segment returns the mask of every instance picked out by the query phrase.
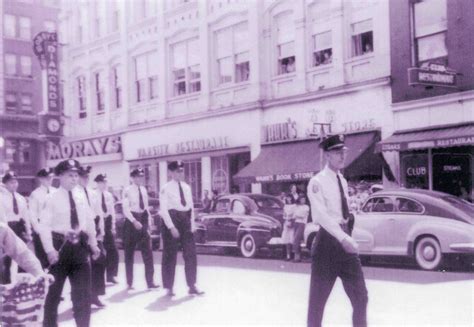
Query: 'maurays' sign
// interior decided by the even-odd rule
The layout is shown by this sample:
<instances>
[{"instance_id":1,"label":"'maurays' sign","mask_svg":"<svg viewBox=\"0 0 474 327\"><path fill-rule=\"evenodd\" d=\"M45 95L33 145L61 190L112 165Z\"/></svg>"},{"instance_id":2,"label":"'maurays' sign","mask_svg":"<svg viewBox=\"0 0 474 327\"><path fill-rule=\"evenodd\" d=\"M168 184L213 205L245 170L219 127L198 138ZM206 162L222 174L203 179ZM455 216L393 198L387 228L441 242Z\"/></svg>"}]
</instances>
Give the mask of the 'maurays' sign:
<instances>
[{"instance_id":1,"label":"'maurays' sign","mask_svg":"<svg viewBox=\"0 0 474 327\"><path fill-rule=\"evenodd\" d=\"M66 159L73 158L87 157L118 153L122 153L121 140L119 135L114 136L110 136L62 143L57 144L50 142L48 143L47 154L48 160Z\"/></svg>"}]
</instances>

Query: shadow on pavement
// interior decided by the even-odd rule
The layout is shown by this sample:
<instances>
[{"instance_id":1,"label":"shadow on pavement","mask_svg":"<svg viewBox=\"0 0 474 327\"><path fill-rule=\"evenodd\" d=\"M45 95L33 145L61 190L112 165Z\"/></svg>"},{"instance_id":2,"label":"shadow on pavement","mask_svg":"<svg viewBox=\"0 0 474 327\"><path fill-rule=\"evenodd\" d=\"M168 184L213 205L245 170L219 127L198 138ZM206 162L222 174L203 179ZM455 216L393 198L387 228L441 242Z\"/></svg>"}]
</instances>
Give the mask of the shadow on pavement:
<instances>
[{"instance_id":1,"label":"shadow on pavement","mask_svg":"<svg viewBox=\"0 0 474 327\"><path fill-rule=\"evenodd\" d=\"M73 312L72 308L70 308L65 311L61 312L58 316L57 322L63 322L67 321L74 320L73 313Z\"/></svg>"},{"instance_id":2,"label":"shadow on pavement","mask_svg":"<svg viewBox=\"0 0 474 327\"><path fill-rule=\"evenodd\" d=\"M183 297L180 298L175 300L174 298L167 296L169 295L164 295L160 297L156 299L156 301L148 305L145 309L147 310L156 312L169 310L168 309L168 308L176 306L189 301L193 299L194 297L190 295Z\"/></svg>"},{"instance_id":3,"label":"shadow on pavement","mask_svg":"<svg viewBox=\"0 0 474 327\"><path fill-rule=\"evenodd\" d=\"M129 291L126 289L117 293L106 299L108 302L115 303L122 302L133 297L149 292L148 290L136 291Z\"/></svg>"}]
</instances>

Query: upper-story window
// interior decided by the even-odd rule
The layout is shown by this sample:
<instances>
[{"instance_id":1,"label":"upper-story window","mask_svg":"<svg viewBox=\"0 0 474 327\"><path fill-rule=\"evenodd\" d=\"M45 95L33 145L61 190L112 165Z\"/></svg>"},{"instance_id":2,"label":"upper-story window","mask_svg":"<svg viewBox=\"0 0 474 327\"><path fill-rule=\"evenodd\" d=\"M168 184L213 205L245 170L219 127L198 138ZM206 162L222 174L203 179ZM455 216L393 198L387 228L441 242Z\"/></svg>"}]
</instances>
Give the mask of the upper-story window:
<instances>
[{"instance_id":1,"label":"upper-story window","mask_svg":"<svg viewBox=\"0 0 474 327\"><path fill-rule=\"evenodd\" d=\"M96 97L96 110L98 114L101 114L105 112L104 93L104 87L103 74L97 71L94 75L94 86Z\"/></svg>"},{"instance_id":2,"label":"upper-story window","mask_svg":"<svg viewBox=\"0 0 474 327\"><path fill-rule=\"evenodd\" d=\"M22 93L21 96L21 109L22 111L31 112L32 110L32 95L28 93Z\"/></svg>"},{"instance_id":3,"label":"upper-story window","mask_svg":"<svg viewBox=\"0 0 474 327\"><path fill-rule=\"evenodd\" d=\"M55 22L50 20L47 20L43 22L43 24L44 30L50 33L56 32L56 24Z\"/></svg>"},{"instance_id":4,"label":"upper-story window","mask_svg":"<svg viewBox=\"0 0 474 327\"><path fill-rule=\"evenodd\" d=\"M31 19L27 17L19 17L19 37L24 40L30 40L31 38Z\"/></svg>"},{"instance_id":5,"label":"upper-story window","mask_svg":"<svg viewBox=\"0 0 474 327\"><path fill-rule=\"evenodd\" d=\"M20 63L21 71L21 75L27 77L31 77L32 75L32 60L30 56L20 56Z\"/></svg>"},{"instance_id":6,"label":"upper-story window","mask_svg":"<svg viewBox=\"0 0 474 327\"><path fill-rule=\"evenodd\" d=\"M138 56L134 58L135 64L135 95L136 93L135 101L138 103L154 99L158 97L158 65L156 61L156 52L152 52L144 54Z\"/></svg>"},{"instance_id":7,"label":"upper-story window","mask_svg":"<svg viewBox=\"0 0 474 327\"><path fill-rule=\"evenodd\" d=\"M5 74L10 76L14 76L17 75L17 59L16 55L12 54L5 54L4 58L5 62Z\"/></svg>"},{"instance_id":8,"label":"upper-story window","mask_svg":"<svg viewBox=\"0 0 474 327\"><path fill-rule=\"evenodd\" d=\"M118 109L122 107L122 84L121 71L121 67L120 65L116 65L112 70L113 90L114 90L113 95L113 104L114 109Z\"/></svg>"},{"instance_id":9,"label":"upper-story window","mask_svg":"<svg viewBox=\"0 0 474 327\"><path fill-rule=\"evenodd\" d=\"M414 34L416 51L416 60L419 65L429 61L447 64L448 50L446 45L447 23L447 0L422 0L414 3Z\"/></svg>"},{"instance_id":10,"label":"upper-story window","mask_svg":"<svg viewBox=\"0 0 474 327\"><path fill-rule=\"evenodd\" d=\"M277 32L277 56L278 74L285 74L290 73L295 71L295 28L294 23L292 18L293 16L291 12L286 12L276 17Z\"/></svg>"},{"instance_id":11,"label":"upper-story window","mask_svg":"<svg viewBox=\"0 0 474 327\"><path fill-rule=\"evenodd\" d=\"M201 90L200 73L200 63L198 39L192 39L178 43L177 43L172 46L172 68L173 90L173 95L176 96L182 95L188 93L198 92Z\"/></svg>"},{"instance_id":12,"label":"upper-story window","mask_svg":"<svg viewBox=\"0 0 474 327\"><path fill-rule=\"evenodd\" d=\"M8 38L15 38L16 36L16 17L12 15L5 14L3 17L4 19L4 26L3 24L4 32L4 36Z\"/></svg>"},{"instance_id":13,"label":"upper-story window","mask_svg":"<svg viewBox=\"0 0 474 327\"><path fill-rule=\"evenodd\" d=\"M5 95L5 108L7 112L13 112L17 111L18 104L17 95L16 93L12 92L6 92Z\"/></svg>"},{"instance_id":14,"label":"upper-story window","mask_svg":"<svg viewBox=\"0 0 474 327\"><path fill-rule=\"evenodd\" d=\"M370 53L374 52L373 29L372 25L372 21L373 20L370 19L359 22L351 24L352 34L352 57L361 56Z\"/></svg>"},{"instance_id":15,"label":"upper-story window","mask_svg":"<svg viewBox=\"0 0 474 327\"><path fill-rule=\"evenodd\" d=\"M110 24L111 32L115 32L119 30L120 26L120 16L119 3L116 1L112 1L111 4L112 8L111 13L111 17Z\"/></svg>"},{"instance_id":16,"label":"upper-story window","mask_svg":"<svg viewBox=\"0 0 474 327\"><path fill-rule=\"evenodd\" d=\"M328 64L332 63L332 36L331 31L325 31L327 32L317 33L313 35L313 57L312 64L314 67Z\"/></svg>"},{"instance_id":17,"label":"upper-story window","mask_svg":"<svg viewBox=\"0 0 474 327\"><path fill-rule=\"evenodd\" d=\"M79 118L86 118L87 116L86 96L85 83L85 78L84 76L80 76L76 78L77 102L79 114Z\"/></svg>"},{"instance_id":18,"label":"upper-story window","mask_svg":"<svg viewBox=\"0 0 474 327\"><path fill-rule=\"evenodd\" d=\"M216 33L216 45L217 63L218 79L217 84L221 85L234 82L237 83L249 80L250 73L248 33L248 23L242 23L237 25L221 30Z\"/></svg>"}]
</instances>

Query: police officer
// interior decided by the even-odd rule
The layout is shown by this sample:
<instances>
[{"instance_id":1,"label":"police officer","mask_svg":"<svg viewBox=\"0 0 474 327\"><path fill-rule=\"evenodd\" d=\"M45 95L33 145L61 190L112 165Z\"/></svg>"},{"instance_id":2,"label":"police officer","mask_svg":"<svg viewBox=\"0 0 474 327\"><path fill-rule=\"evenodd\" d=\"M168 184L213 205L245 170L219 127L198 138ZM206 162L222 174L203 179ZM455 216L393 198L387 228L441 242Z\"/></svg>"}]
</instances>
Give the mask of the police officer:
<instances>
[{"instance_id":1,"label":"police officer","mask_svg":"<svg viewBox=\"0 0 474 327\"><path fill-rule=\"evenodd\" d=\"M52 187L52 179L54 174L53 169L49 168L43 168L37 172L36 176L39 183L39 185L31 194L29 198L29 204L31 223L33 231L33 242L36 256L40 261L44 269L48 264L47 257L42 245L39 235L38 230L39 226L38 226L40 214L45 205L47 197L51 194L55 192L56 188Z\"/></svg>"},{"instance_id":2,"label":"police officer","mask_svg":"<svg viewBox=\"0 0 474 327\"><path fill-rule=\"evenodd\" d=\"M116 218L113 195L107 190L107 176L104 174L98 174L94 180L97 185L98 196L100 211L104 223L105 229L104 242L103 242L106 253L106 281L115 284L118 283L116 279L118 272L119 256L115 241L116 229Z\"/></svg>"},{"instance_id":3,"label":"police officer","mask_svg":"<svg viewBox=\"0 0 474 327\"><path fill-rule=\"evenodd\" d=\"M96 231L97 246L100 250L100 254L98 258L91 260L91 303L99 308L105 307L105 304L100 300L99 296L104 295L106 290L105 279L105 250L103 245L104 235L104 222L100 208L98 204L98 196L97 192L89 187L89 179L91 170L91 166L82 166L79 171L79 181L78 188L84 193L91 212L90 217L94 224Z\"/></svg>"},{"instance_id":4,"label":"police officer","mask_svg":"<svg viewBox=\"0 0 474 327\"><path fill-rule=\"evenodd\" d=\"M184 182L183 163L180 161L173 161L168 164L168 170L172 180L165 184L160 193L160 211L165 225L162 229L163 244L162 273L163 285L167 290L169 296L175 296L173 291L178 247L178 242L182 246L185 265L185 272L187 284L189 288L189 294L194 295L200 295L205 294L196 287L197 261L194 237L195 226L192 194L190 186Z\"/></svg>"},{"instance_id":5,"label":"police officer","mask_svg":"<svg viewBox=\"0 0 474 327\"><path fill-rule=\"evenodd\" d=\"M45 303L44 326L58 326L57 319L57 312L63 287L67 277L70 282L74 316L77 326L90 326L91 300L91 283L90 250L94 259L100 255L100 251L97 245L95 226L90 217L90 209L84 194L77 186L80 166L78 161L71 159L60 162L55 168L55 173L60 179L60 188L46 200L46 204L40 215L40 237L51 267L49 272L55 277L55 282L50 286Z\"/></svg>"},{"instance_id":6,"label":"police officer","mask_svg":"<svg viewBox=\"0 0 474 327\"><path fill-rule=\"evenodd\" d=\"M159 286L154 283L154 274L153 257L151 245L150 225L152 217L149 213L148 206L148 195L145 187L143 186L144 182L144 171L140 167L131 171L130 176L133 183L124 190L123 199L123 209L126 219L124 225L124 231L123 238L125 254L126 277L128 288L133 290L133 268L135 248L138 246L141 251L143 260L145 267L145 278L149 289L157 288Z\"/></svg>"},{"instance_id":7,"label":"police officer","mask_svg":"<svg viewBox=\"0 0 474 327\"><path fill-rule=\"evenodd\" d=\"M8 225L15 233L19 237L26 243L31 242L31 227L29 213L26 200L17 191L19 185L17 176L14 171L9 171L3 176L2 181L5 186L6 191L1 197L2 205L5 212L5 215ZM4 273L1 278L1 282L6 284L11 282L11 274L10 270L11 266L11 258L6 256L3 260L4 266Z\"/></svg>"},{"instance_id":8,"label":"police officer","mask_svg":"<svg viewBox=\"0 0 474 327\"><path fill-rule=\"evenodd\" d=\"M312 246L312 266L308 315L308 327L321 326L324 308L337 277L341 278L345 291L351 302L353 309L353 326L367 326L367 320L366 315L368 296L364 278L358 253L358 245L351 236L354 220L354 215L350 214L347 201L348 193L347 182L340 172L344 165L347 149L345 145L343 135L333 135L322 141L320 145L324 152L327 163L323 170L311 178L307 190L311 205L311 210L313 222L319 223L321 228Z\"/></svg>"}]
</instances>

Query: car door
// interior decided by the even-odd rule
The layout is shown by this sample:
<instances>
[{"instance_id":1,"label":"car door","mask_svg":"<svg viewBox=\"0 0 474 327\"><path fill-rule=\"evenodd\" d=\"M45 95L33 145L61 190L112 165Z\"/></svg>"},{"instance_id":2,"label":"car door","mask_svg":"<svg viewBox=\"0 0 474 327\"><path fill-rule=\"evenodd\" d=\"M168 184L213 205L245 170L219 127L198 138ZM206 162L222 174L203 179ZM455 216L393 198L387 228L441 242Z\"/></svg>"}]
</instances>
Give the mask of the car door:
<instances>
[{"instance_id":1,"label":"car door","mask_svg":"<svg viewBox=\"0 0 474 327\"><path fill-rule=\"evenodd\" d=\"M357 216L356 227L367 233L370 237L371 247L370 252L384 254L395 254L394 244L393 225L395 219L394 214L394 206L393 199L388 196L375 196L368 199L362 209L362 214ZM356 240L360 237L355 233L354 237ZM362 244L362 250L363 250L364 243Z\"/></svg>"},{"instance_id":2,"label":"car door","mask_svg":"<svg viewBox=\"0 0 474 327\"><path fill-rule=\"evenodd\" d=\"M396 251L401 254L405 254L408 246L407 241L407 236L411 228L417 223L425 219L424 213L425 209L421 203L413 199L405 197L396 197L394 202L395 206L395 219L393 220L391 225L393 238L391 239L392 245Z\"/></svg>"},{"instance_id":3,"label":"car door","mask_svg":"<svg viewBox=\"0 0 474 327\"><path fill-rule=\"evenodd\" d=\"M212 242L221 241L223 238L222 233L222 229L223 223L230 213L230 199L226 198L222 198L217 200L216 204L215 209L208 217L205 223L207 230L206 238L207 242Z\"/></svg>"}]
</instances>

